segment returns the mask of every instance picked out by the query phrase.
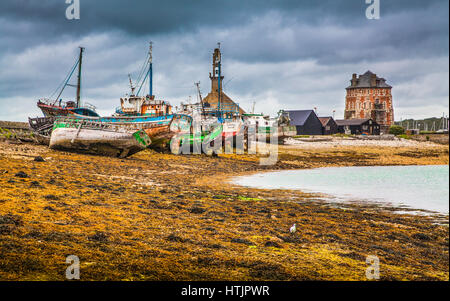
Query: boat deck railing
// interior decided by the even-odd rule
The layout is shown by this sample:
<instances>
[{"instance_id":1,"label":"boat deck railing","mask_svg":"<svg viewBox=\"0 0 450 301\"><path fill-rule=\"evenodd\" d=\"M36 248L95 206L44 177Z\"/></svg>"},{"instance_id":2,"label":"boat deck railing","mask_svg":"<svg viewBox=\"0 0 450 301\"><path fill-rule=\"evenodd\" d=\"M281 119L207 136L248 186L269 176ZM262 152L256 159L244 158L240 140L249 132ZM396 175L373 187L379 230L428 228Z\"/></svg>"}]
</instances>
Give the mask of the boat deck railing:
<instances>
[{"instance_id":1,"label":"boat deck railing","mask_svg":"<svg viewBox=\"0 0 450 301\"><path fill-rule=\"evenodd\" d=\"M49 98L42 98L38 100L39 102L40 103L51 106L60 105L60 103L57 99L57 101L48 99ZM67 103L75 103L72 101L61 101L61 107L71 107L67 105L69 104Z\"/></svg>"},{"instance_id":2,"label":"boat deck railing","mask_svg":"<svg viewBox=\"0 0 450 301\"><path fill-rule=\"evenodd\" d=\"M89 103L84 103L83 107L89 109L90 109L94 111L96 111L97 107Z\"/></svg>"}]
</instances>

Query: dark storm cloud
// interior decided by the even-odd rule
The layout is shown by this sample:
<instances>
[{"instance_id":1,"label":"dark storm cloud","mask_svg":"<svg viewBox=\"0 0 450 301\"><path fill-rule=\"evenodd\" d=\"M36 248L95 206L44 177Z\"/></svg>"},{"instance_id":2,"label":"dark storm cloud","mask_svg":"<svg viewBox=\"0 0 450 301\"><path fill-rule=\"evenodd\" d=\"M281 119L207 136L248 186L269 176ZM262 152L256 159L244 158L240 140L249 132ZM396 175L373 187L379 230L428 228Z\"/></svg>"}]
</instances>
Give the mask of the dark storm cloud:
<instances>
[{"instance_id":1,"label":"dark storm cloud","mask_svg":"<svg viewBox=\"0 0 450 301\"><path fill-rule=\"evenodd\" d=\"M176 30L189 29L198 26L219 26L232 24L238 21L243 22L250 17L269 11L276 10L289 13L305 20L335 19L347 23L364 19L364 11L367 6L364 1L356 0L263 0L226 0L222 1L202 0L169 0L165 1L151 0L81 0L83 29L88 31L118 28L134 34L164 33ZM20 20L24 19L45 22L55 25L64 20L64 12L68 4L63 0L15 0L13 1L2 1L0 5L0 16L9 17ZM424 9L438 4L443 9L449 5L445 1L433 0L426 1L418 0L382 0L382 13L387 15L410 10ZM72 26L64 21L64 26L59 30L65 30Z\"/></svg>"},{"instance_id":2,"label":"dark storm cloud","mask_svg":"<svg viewBox=\"0 0 450 301\"><path fill-rule=\"evenodd\" d=\"M222 1L200 0L142 1L97 0L93 1L81 0L81 20L68 21L65 17L65 10L68 5L64 0L48 0L44 1L18 0L14 1L1 1L0 6L0 24L5 24L1 30L0 47L5 51L13 51L38 44L61 41L66 37L80 38L89 34L119 31L130 37L161 36L173 34L194 34L202 30L239 29L225 31L221 37L221 41L230 45L228 54L230 58L247 61L271 62L304 59L316 59L320 62L328 64L353 61L395 59L410 55L418 56L441 55L448 52L448 1L425 1L381 0L382 19L375 21L368 21L365 17L365 0L324 1L274 0L234 0ZM217 41L218 37L200 36L199 41L211 38Z\"/></svg>"},{"instance_id":3,"label":"dark storm cloud","mask_svg":"<svg viewBox=\"0 0 450 301\"><path fill-rule=\"evenodd\" d=\"M68 5L64 0L45 0L41 1L29 0L13 0L0 2L0 16L14 22L28 21L36 24L36 30L45 29L40 31L41 35L69 34L82 35L93 32L117 30L121 30L133 35L163 34L174 32L184 32L193 30L203 27L221 27L233 25L246 24L249 20L266 13L276 11L289 18L293 18L300 22L315 25L320 24L325 21L354 27L366 21L364 11L367 6L363 0L263 0L227 0L223 1L201 0L170 0L166 1L150 0L94 0L80 0L81 6L81 20L77 21L67 22L64 13ZM381 0L381 9L383 16L395 15L400 12L418 11L426 10L431 7L444 12L448 10L448 2L436 0L425 1L419 0ZM420 20L417 24L418 28L424 20ZM433 18L434 14L427 17Z\"/></svg>"},{"instance_id":4,"label":"dark storm cloud","mask_svg":"<svg viewBox=\"0 0 450 301\"><path fill-rule=\"evenodd\" d=\"M448 10L448 0L381 0L381 20L367 20L365 16L365 0L221 0L179 0L155 1L81 0L81 19L70 21L65 18L66 0L1 0L0 5L0 119L12 116L22 119L31 114L39 114L34 104L36 98L50 94L61 81L77 56L77 46L86 46L83 96L109 114L117 104L117 99L127 91L128 72L135 77L145 57L149 40L155 41L155 93L175 103L195 95L194 81L201 80L204 94L209 91L210 54L217 41L222 42L226 91L248 109L257 100L257 110L273 114L280 108L311 108L317 106L329 115L333 108L342 111L345 88L352 73L364 73L368 68L386 78L394 87L395 103L401 107L395 112L425 111L432 115L431 104L440 110L448 107ZM7 106L13 100L17 106ZM426 89L420 87L422 83L426 84Z\"/></svg>"}]
</instances>

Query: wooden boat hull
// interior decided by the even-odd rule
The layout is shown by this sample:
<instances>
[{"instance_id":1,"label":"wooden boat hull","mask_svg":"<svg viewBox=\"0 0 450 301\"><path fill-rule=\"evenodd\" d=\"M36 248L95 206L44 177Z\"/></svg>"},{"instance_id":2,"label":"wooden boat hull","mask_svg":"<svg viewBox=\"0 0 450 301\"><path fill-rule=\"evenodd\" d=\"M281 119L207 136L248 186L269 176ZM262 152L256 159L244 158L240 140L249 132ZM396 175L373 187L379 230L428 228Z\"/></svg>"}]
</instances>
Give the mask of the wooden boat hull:
<instances>
[{"instance_id":1,"label":"wooden boat hull","mask_svg":"<svg viewBox=\"0 0 450 301\"><path fill-rule=\"evenodd\" d=\"M247 128L245 134L247 142L249 139L251 140L269 143L273 143L274 138L279 144L283 144L285 138L293 137L297 134L295 126L278 126L277 128L273 127L258 127L256 132L256 128L253 126Z\"/></svg>"},{"instance_id":2,"label":"wooden boat hull","mask_svg":"<svg viewBox=\"0 0 450 301\"><path fill-rule=\"evenodd\" d=\"M49 146L51 132L53 128L53 123L55 119L52 117L41 117L39 118L29 118L29 126L30 128L33 132L35 140L40 144Z\"/></svg>"},{"instance_id":3,"label":"wooden boat hull","mask_svg":"<svg viewBox=\"0 0 450 301\"><path fill-rule=\"evenodd\" d=\"M44 135L38 133L34 133L35 142L42 145L49 146L50 142L50 136Z\"/></svg>"},{"instance_id":4,"label":"wooden boat hull","mask_svg":"<svg viewBox=\"0 0 450 301\"><path fill-rule=\"evenodd\" d=\"M157 117L139 116L115 117L99 117L85 116L76 114L72 114L67 117L59 117L29 118L30 127L34 132L38 142L47 145L49 145L50 138L53 127L54 121L58 119L73 120L84 120L87 122L95 122L105 124L115 129L124 130L131 132L141 130L145 130L150 137L155 137L165 132L169 132L169 127L174 115L156 116Z\"/></svg>"},{"instance_id":5,"label":"wooden boat hull","mask_svg":"<svg viewBox=\"0 0 450 301\"><path fill-rule=\"evenodd\" d=\"M279 126L278 129L278 135L279 143L283 144L285 138L293 137L297 135L297 131L296 126Z\"/></svg>"},{"instance_id":6,"label":"wooden boat hull","mask_svg":"<svg viewBox=\"0 0 450 301\"><path fill-rule=\"evenodd\" d=\"M170 146L172 153L179 155L183 152L183 148L187 147L189 152L194 151L195 147L199 149L196 150L205 152L207 155L211 155L219 150L218 146L222 146L216 144L215 148L215 142L219 139L223 139L222 135L223 133L223 124L218 124L211 127L210 131L194 134L191 132L185 133L181 133L177 138L170 141ZM208 150L204 149L204 144L210 146Z\"/></svg>"},{"instance_id":7,"label":"wooden boat hull","mask_svg":"<svg viewBox=\"0 0 450 301\"><path fill-rule=\"evenodd\" d=\"M46 117L66 116L70 114L70 109L76 109L74 108L63 108L58 106L42 103L38 103L37 105L41 110L45 117Z\"/></svg>"},{"instance_id":8,"label":"wooden boat hull","mask_svg":"<svg viewBox=\"0 0 450 301\"><path fill-rule=\"evenodd\" d=\"M169 150L170 142L174 136L180 133L185 133L190 132L192 123L192 117L185 115L178 114L174 115L172 119L168 125L153 127L144 130L147 134L152 140L151 148L161 150Z\"/></svg>"},{"instance_id":9,"label":"wooden boat hull","mask_svg":"<svg viewBox=\"0 0 450 301\"><path fill-rule=\"evenodd\" d=\"M89 117L99 117L99 115L93 110L89 108L80 107L82 108L73 107L67 106L69 107L64 107L52 104L40 102L36 105L40 108L43 113L45 117L49 117L68 116L76 114L79 115Z\"/></svg>"},{"instance_id":10,"label":"wooden boat hull","mask_svg":"<svg viewBox=\"0 0 450 301\"><path fill-rule=\"evenodd\" d=\"M117 157L122 158L130 156L147 148L151 143L150 138L142 131L131 132L127 131L120 131L102 127L96 128L89 123L87 128L82 128L88 124L81 122L67 123L59 123L56 120L51 136L49 146L53 149L67 150L72 151Z\"/></svg>"}]
</instances>

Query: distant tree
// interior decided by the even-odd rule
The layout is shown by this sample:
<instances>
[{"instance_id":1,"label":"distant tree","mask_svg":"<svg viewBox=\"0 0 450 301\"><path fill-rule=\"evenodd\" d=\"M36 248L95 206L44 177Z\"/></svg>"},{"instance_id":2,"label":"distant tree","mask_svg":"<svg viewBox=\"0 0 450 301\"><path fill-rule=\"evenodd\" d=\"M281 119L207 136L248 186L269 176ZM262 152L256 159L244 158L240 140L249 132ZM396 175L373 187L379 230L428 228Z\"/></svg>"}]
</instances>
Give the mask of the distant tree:
<instances>
[{"instance_id":1,"label":"distant tree","mask_svg":"<svg viewBox=\"0 0 450 301\"><path fill-rule=\"evenodd\" d=\"M389 129L389 134L390 134L397 135L395 136L401 135L405 133L405 129L401 126L397 125L392 125Z\"/></svg>"}]
</instances>

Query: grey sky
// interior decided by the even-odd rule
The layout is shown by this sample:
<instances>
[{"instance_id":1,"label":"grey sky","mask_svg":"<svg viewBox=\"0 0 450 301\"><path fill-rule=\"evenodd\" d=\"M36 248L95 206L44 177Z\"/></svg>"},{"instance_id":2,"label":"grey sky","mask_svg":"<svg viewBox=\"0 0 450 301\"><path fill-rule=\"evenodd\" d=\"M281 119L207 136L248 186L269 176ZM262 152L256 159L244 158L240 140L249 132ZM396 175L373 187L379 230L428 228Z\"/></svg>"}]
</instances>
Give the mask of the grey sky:
<instances>
[{"instance_id":1,"label":"grey sky","mask_svg":"<svg viewBox=\"0 0 450 301\"><path fill-rule=\"evenodd\" d=\"M157 97L165 99L175 105L191 96L196 97L194 82L199 81L204 95L210 91L209 73L211 66L211 53L217 42L221 41L226 93L248 110L256 101L256 111L274 115L279 109L310 109L317 107L320 115L331 115L334 109L338 118L343 116L345 89L353 72L360 74L370 70L385 78L393 87L395 118L440 116L444 112L448 114L449 82L449 31L448 1L381 0L381 19L369 20L365 18L366 0L321 1L281 0L229 0L225 1L205 0L131 1L105 0L81 0L81 19L69 21L65 18L66 0L27 1L23 0L2 0L0 4L0 120L26 120L26 116L38 116L41 112L34 106L38 98L49 96L63 79L76 59L78 46L86 47L83 75L83 99L96 105L102 114L111 114L119 104L119 98L129 91L127 73L136 78L146 56L149 40L154 41L154 91ZM75 91L67 87L66 98L73 98Z\"/></svg>"}]
</instances>

